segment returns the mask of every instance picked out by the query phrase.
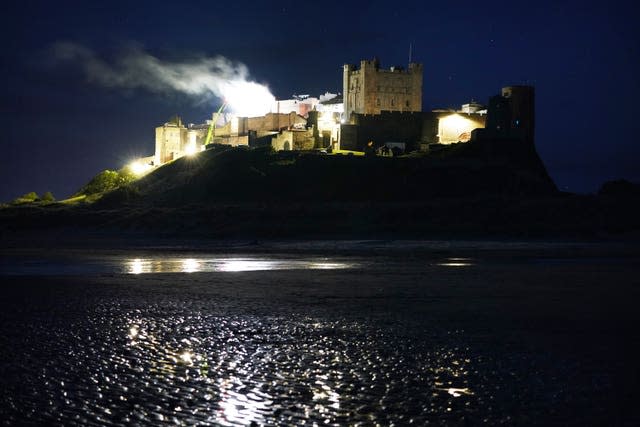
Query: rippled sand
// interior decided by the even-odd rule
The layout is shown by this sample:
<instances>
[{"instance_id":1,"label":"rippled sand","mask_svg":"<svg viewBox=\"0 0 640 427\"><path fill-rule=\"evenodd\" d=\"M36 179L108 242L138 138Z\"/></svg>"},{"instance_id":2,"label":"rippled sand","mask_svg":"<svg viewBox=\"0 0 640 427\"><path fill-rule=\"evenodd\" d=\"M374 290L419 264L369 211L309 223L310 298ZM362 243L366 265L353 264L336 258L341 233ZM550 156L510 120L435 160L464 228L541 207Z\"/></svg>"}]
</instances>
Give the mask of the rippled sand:
<instances>
[{"instance_id":1,"label":"rippled sand","mask_svg":"<svg viewBox=\"0 0 640 427\"><path fill-rule=\"evenodd\" d=\"M3 276L0 337L3 386L0 416L5 424L116 425L156 425L160 423L238 425L371 424L514 425L636 425L640 419L634 406L638 380L638 342L636 305L638 298L637 257L508 259L477 256L456 257L405 254L322 258L327 265L347 264L343 269L312 269L307 258L288 255L299 267L252 271L216 270L198 273L193 262L185 263L193 272L132 274L109 273L69 276ZM180 259L210 259L201 254ZM152 259L148 255L123 259Z\"/></svg>"}]
</instances>

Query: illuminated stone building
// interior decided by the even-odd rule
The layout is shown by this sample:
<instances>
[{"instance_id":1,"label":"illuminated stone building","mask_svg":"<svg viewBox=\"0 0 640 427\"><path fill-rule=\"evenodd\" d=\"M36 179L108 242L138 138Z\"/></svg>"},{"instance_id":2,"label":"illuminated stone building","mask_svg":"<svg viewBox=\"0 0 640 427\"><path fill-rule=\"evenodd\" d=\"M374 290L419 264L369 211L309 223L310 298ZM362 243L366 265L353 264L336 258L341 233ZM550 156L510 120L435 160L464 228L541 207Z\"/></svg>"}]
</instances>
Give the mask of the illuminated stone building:
<instances>
[{"instance_id":1,"label":"illuminated stone building","mask_svg":"<svg viewBox=\"0 0 640 427\"><path fill-rule=\"evenodd\" d=\"M379 114L372 115L352 113L351 123L341 125L340 149L358 151L363 151L365 146L371 140L376 148L386 145L402 143L408 151L421 150L427 150L436 145L444 145L469 142L474 131L485 127L487 116L487 110L481 105L473 102L464 105L459 110L447 109L438 109L426 112L415 112L383 111Z\"/></svg>"},{"instance_id":2,"label":"illuminated stone building","mask_svg":"<svg viewBox=\"0 0 640 427\"><path fill-rule=\"evenodd\" d=\"M227 114L214 113L212 119L203 124L184 126L178 117L156 128L156 148L153 165L161 165L184 155L203 150L210 128L211 136L208 142L215 144L254 146L270 145L276 150L301 150L324 149L363 151L372 141L374 149L392 145L406 147L407 151L436 149L442 145L488 140L533 141L535 121L534 106L534 88L530 86L510 86L502 88L501 93L490 98L488 108L473 101L464 105L459 109L439 109L422 112L423 65L419 63L409 63L408 68L396 67L381 70L378 59L361 61L359 66L343 65L343 94L326 93L317 98L306 95L295 96L291 99L275 101L271 112L259 117L240 117ZM211 127L212 120L217 120L216 126Z\"/></svg>"},{"instance_id":3,"label":"illuminated stone building","mask_svg":"<svg viewBox=\"0 0 640 427\"><path fill-rule=\"evenodd\" d=\"M156 128L155 148L154 165L160 165L177 158L183 156L188 140L188 131L179 117L175 117L168 122Z\"/></svg>"},{"instance_id":4,"label":"illuminated stone building","mask_svg":"<svg viewBox=\"0 0 640 427\"><path fill-rule=\"evenodd\" d=\"M437 131L436 138L429 141L425 140L428 143L449 144L463 142L470 142L473 130L485 127L487 115L487 109L483 106L474 102L463 104L461 109L457 111L443 110L435 110L437 123Z\"/></svg>"},{"instance_id":5,"label":"illuminated stone building","mask_svg":"<svg viewBox=\"0 0 640 427\"><path fill-rule=\"evenodd\" d=\"M245 117L231 116L227 118L221 117L214 113L211 120L201 124L189 124L186 128L180 118L176 117L161 126L156 128L155 151L153 158L153 165L158 166L181 157L201 151L205 149L205 144L212 120L218 119L217 125L211 128L211 137L209 143L236 146L248 146L251 138L272 137L283 131L302 131L306 130L307 119L294 112L287 113L268 113L264 116L254 117ZM297 133L294 137L283 139L281 145L290 149L300 149L309 147L307 140ZM285 144L288 140L290 144ZM312 143L310 148L314 148Z\"/></svg>"},{"instance_id":6,"label":"illuminated stone building","mask_svg":"<svg viewBox=\"0 0 640 427\"><path fill-rule=\"evenodd\" d=\"M282 114L286 114L293 112L307 119L309 111L314 111L320 99L306 95L293 95L293 99L280 100L276 100L272 106L271 113Z\"/></svg>"},{"instance_id":7,"label":"illuminated stone building","mask_svg":"<svg viewBox=\"0 0 640 427\"><path fill-rule=\"evenodd\" d=\"M408 68L394 67L387 69L381 69L378 59L371 60L361 60L359 69L354 65L345 64L343 72L343 89L345 120L350 123L352 113L365 114L379 114L383 111L418 112L422 111L422 93L423 65L418 63L409 63Z\"/></svg>"},{"instance_id":8,"label":"illuminated stone building","mask_svg":"<svg viewBox=\"0 0 640 427\"><path fill-rule=\"evenodd\" d=\"M314 133L312 129L291 129L289 130L284 130L273 136L271 143L272 148L277 151L304 150L310 150L316 148L316 138L314 137Z\"/></svg>"}]
</instances>

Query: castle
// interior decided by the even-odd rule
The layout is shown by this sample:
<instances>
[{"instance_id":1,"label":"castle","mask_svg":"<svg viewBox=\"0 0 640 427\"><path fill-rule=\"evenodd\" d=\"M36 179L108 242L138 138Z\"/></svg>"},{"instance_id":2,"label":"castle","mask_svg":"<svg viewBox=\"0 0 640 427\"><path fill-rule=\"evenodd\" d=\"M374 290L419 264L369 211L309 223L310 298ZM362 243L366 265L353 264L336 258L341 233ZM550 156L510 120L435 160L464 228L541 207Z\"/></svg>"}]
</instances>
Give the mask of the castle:
<instances>
[{"instance_id":1,"label":"castle","mask_svg":"<svg viewBox=\"0 0 640 427\"><path fill-rule=\"evenodd\" d=\"M308 150L321 149L363 151L372 142L375 148L397 146L402 151L430 150L442 145L484 139L504 139L533 143L534 133L534 88L530 86L505 86L499 95L491 97L487 107L473 101L463 105L458 110L436 109L426 112L422 111L423 65L411 62L407 68L396 66L384 70L377 59L360 61L359 66L346 64L343 70L343 94L324 94L317 98L306 95L295 96L291 99L276 101L271 112L259 117L243 117L215 114L206 123L184 125L178 117L156 128L155 155L142 160L156 166L189 154L204 150L208 132L211 132L211 143L235 146L255 146L270 145L276 150Z\"/></svg>"},{"instance_id":2,"label":"castle","mask_svg":"<svg viewBox=\"0 0 640 427\"><path fill-rule=\"evenodd\" d=\"M359 68L349 64L344 65L343 86L345 119L349 121L352 113L363 114L379 114L383 111L422 112L422 89L423 67L420 63L409 63L407 71L397 65L386 70L381 68L377 58L372 60L361 60Z\"/></svg>"}]
</instances>

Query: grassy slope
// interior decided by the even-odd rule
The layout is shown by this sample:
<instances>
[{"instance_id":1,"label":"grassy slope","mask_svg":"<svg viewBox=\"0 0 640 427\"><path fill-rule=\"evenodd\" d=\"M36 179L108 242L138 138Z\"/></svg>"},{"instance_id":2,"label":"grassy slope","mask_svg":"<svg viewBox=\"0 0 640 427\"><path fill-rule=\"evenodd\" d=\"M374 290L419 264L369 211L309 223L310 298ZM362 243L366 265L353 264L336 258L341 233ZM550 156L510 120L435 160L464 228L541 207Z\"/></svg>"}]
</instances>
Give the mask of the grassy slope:
<instances>
[{"instance_id":1,"label":"grassy slope","mask_svg":"<svg viewBox=\"0 0 640 427\"><path fill-rule=\"evenodd\" d=\"M225 150L204 152L193 158L182 158L157 170L133 184L109 195L100 204L104 206L117 206L123 202L179 207L185 204L209 205L224 202L315 202L356 201L377 202L400 201L424 201L436 197L462 197L494 195L552 195L556 190L535 153L520 150L500 156L493 155L494 150L468 144L441 152L436 155L394 158L345 156L298 155L294 153L272 154L259 150Z\"/></svg>"}]
</instances>

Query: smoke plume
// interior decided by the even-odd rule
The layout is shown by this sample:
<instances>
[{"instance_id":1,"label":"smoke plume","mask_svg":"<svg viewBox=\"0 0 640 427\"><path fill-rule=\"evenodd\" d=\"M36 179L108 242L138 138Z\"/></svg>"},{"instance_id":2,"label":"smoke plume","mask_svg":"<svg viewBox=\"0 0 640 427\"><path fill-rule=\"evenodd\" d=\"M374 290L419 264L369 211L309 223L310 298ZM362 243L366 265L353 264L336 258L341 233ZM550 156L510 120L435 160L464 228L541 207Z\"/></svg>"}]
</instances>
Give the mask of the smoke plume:
<instances>
[{"instance_id":1,"label":"smoke plume","mask_svg":"<svg viewBox=\"0 0 640 427\"><path fill-rule=\"evenodd\" d=\"M90 82L103 86L113 88L143 89L156 93L178 92L203 100L207 100L214 96L226 101L230 110L235 114L242 116L258 116L269 112L275 99L266 86L250 80L247 67L243 64L233 62L221 56L211 57L202 57L181 62L173 62L163 61L138 48L130 48L122 52L116 60L110 62L100 57L92 50L73 42L58 42L52 48L55 59L81 66Z\"/></svg>"}]
</instances>

